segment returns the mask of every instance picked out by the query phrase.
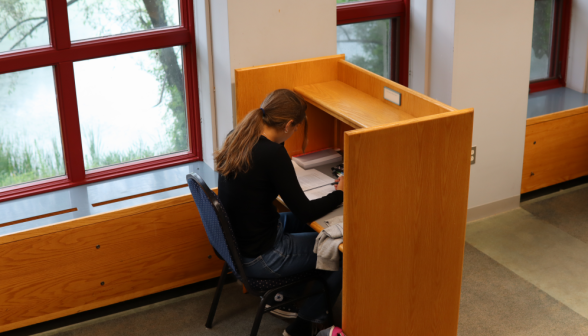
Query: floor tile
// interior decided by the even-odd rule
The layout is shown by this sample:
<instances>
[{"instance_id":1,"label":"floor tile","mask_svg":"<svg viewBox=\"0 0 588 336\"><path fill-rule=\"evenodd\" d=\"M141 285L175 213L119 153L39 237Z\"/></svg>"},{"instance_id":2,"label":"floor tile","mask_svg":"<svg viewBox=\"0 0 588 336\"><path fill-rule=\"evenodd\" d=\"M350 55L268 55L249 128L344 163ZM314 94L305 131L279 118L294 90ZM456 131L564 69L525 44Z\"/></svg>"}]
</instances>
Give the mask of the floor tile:
<instances>
[{"instance_id":1,"label":"floor tile","mask_svg":"<svg viewBox=\"0 0 588 336\"><path fill-rule=\"evenodd\" d=\"M498 262L529 282L569 307L583 317L588 317L588 245L578 239L548 223L535 217L524 209L517 209L507 213L469 224L466 230L466 241L474 247Z\"/></svg>"}]
</instances>

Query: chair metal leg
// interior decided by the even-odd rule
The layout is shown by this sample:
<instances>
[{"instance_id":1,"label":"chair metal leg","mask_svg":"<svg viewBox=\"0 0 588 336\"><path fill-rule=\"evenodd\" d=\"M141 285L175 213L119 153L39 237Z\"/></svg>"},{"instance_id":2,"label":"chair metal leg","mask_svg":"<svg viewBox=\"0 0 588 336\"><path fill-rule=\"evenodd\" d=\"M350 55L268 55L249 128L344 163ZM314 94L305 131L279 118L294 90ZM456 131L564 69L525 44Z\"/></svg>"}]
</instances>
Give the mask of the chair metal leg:
<instances>
[{"instance_id":1,"label":"chair metal leg","mask_svg":"<svg viewBox=\"0 0 588 336\"><path fill-rule=\"evenodd\" d=\"M257 311L250 335L251 336L255 336L257 335L264 312L266 303L267 303L270 297L272 297L272 291L267 291L269 292L266 292L259 305Z\"/></svg>"},{"instance_id":2,"label":"chair metal leg","mask_svg":"<svg viewBox=\"0 0 588 336\"><path fill-rule=\"evenodd\" d=\"M217 287L211 307L209 313L205 326L205 327L210 329L212 327L212 323L215 315L218 304L222 291L226 276L228 272L228 266L227 262L225 262L223 268Z\"/></svg>"}]
</instances>

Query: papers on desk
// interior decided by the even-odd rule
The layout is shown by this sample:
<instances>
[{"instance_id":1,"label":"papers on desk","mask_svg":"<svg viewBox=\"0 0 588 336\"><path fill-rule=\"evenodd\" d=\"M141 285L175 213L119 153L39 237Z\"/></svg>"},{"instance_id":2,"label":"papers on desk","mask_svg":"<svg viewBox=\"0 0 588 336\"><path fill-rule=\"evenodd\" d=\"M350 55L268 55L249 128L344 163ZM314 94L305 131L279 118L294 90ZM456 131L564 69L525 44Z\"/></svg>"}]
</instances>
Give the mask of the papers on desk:
<instances>
[{"instance_id":1,"label":"papers on desk","mask_svg":"<svg viewBox=\"0 0 588 336\"><path fill-rule=\"evenodd\" d=\"M305 191L305 195L307 196L309 200L312 200L320 198L325 196L336 190L334 186L335 185L329 185L327 186L326 186L307 191Z\"/></svg>"},{"instance_id":2,"label":"papers on desk","mask_svg":"<svg viewBox=\"0 0 588 336\"><path fill-rule=\"evenodd\" d=\"M322 173L315 169L303 170L305 169L300 168L293 162L298 180L300 184L302 189L305 193L309 200L317 199L323 197L336 190L334 186L330 184L336 180L329 176Z\"/></svg>"}]
</instances>

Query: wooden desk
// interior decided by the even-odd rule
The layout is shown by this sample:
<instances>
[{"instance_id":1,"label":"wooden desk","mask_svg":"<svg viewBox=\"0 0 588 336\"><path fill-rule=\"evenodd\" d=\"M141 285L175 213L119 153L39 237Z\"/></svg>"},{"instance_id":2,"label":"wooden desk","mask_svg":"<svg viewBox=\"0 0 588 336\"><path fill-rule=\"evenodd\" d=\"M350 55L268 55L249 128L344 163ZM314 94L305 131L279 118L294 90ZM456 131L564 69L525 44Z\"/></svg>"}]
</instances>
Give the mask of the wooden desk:
<instances>
[{"instance_id":1,"label":"wooden desk","mask_svg":"<svg viewBox=\"0 0 588 336\"><path fill-rule=\"evenodd\" d=\"M317 232L319 232L326 228L323 224L325 220L327 220L334 217L343 215L344 210L343 206L341 206L328 214L318 219L310 224L311 227ZM338 246L339 251L343 252L343 243Z\"/></svg>"},{"instance_id":2,"label":"wooden desk","mask_svg":"<svg viewBox=\"0 0 588 336\"><path fill-rule=\"evenodd\" d=\"M383 334L404 335L456 335L457 331L466 221L473 117L473 109L457 110L344 61L344 55L331 56L235 70L238 121L260 105L268 93L281 88L293 90L302 95L309 104L307 111L309 141L307 151L336 147L343 148L345 169L344 217L345 221L345 248L343 290L343 330L350 336ZM297 132L285 145L290 155L301 154L302 132ZM384 99L383 94L385 86L402 94L402 105L396 105Z\"/></svg>"},{"instance_id":3,"label":"wooden desk","mask_svg":"<svg viewBox=\"0 0 588 336\"><path fill-rule=\"evenodd\" d=\"M324 216L309 224L310 227L317 232L321 232L325 228L322 223L326 220L330 219L330 218L343 215L344 210L343 206L342 206ZM276 205L280 212L288 212L289 210L282 200L278 198ZM339 251L343 252L343 243L339 245Z\"/></svg>"}]
</instances>

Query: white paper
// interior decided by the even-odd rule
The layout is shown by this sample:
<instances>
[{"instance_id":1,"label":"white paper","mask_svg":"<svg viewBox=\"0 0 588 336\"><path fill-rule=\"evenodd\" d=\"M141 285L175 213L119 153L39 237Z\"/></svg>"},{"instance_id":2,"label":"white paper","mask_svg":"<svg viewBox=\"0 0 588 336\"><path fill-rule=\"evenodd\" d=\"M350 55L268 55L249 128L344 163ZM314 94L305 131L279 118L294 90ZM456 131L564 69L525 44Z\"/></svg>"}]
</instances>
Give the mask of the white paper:
<instances>
[{"instance_id":1,"label":"white paper","mask_svg":"<svg viewBox=\"0 0 588 336\"><path fill-rule=\"evenodd\" d=\"M305 170L299 166L296 162L292 160L292 163L296 174L298 175L300 173L304 172Z\"/></svg>"},{"instance_id":2,"label":"white paper","mask_svg":"<svg viewBox=\"0 0 588 336\"><path fill-rule=\"evenodd\" d=\"M296 172L298 180L303 191L307 191L314 188L323 186L334 182L335 179L328 176L322 173L315 169L312 169L303 171L299 172Z\"/></svg>"},{"instance_id":3,"label":"white paper","mask_svg":"<svg viewBox=\"0 0 588 336\"><path fill-rule=\"evenodd\" d=\"M320 198L325 196L336 190L334 186L335 185L328 185L326 186L307 191L305 191L305 195L307 196L309 200L312 200Z\"/></svg>"}]
</instances>

